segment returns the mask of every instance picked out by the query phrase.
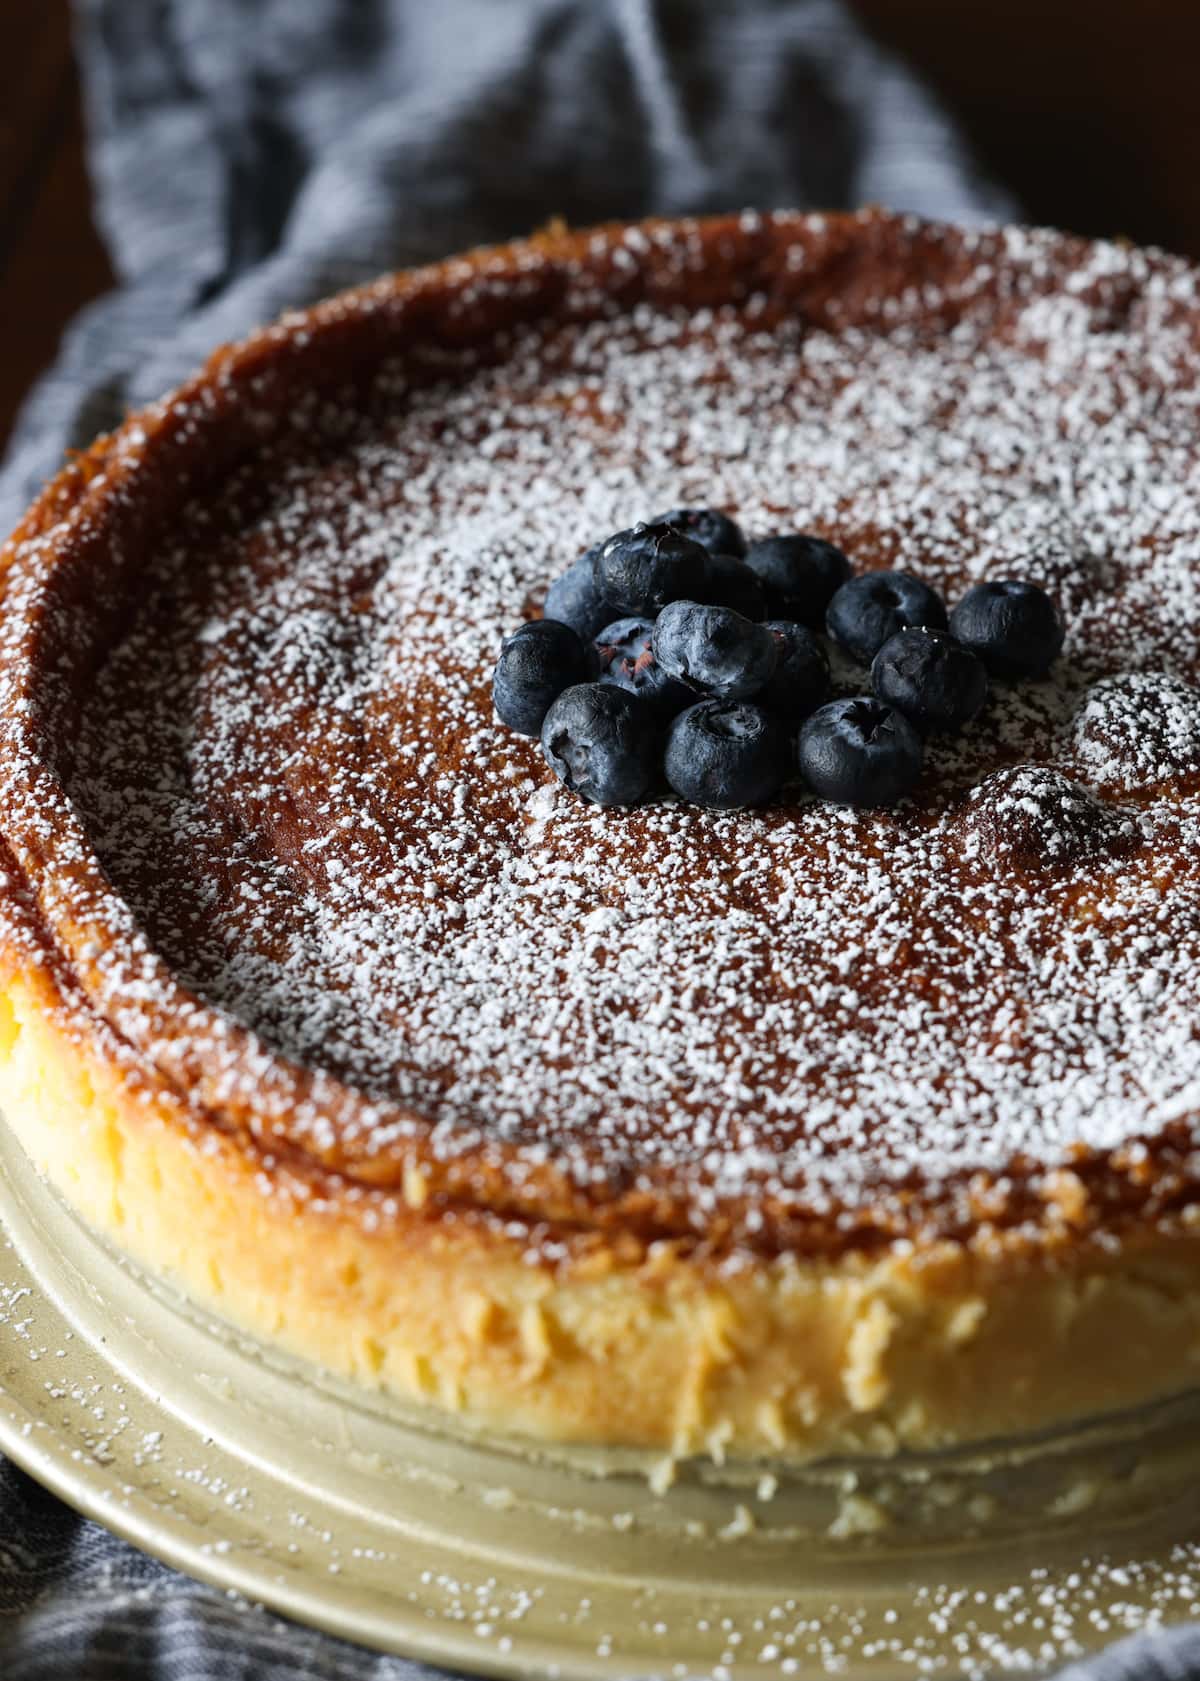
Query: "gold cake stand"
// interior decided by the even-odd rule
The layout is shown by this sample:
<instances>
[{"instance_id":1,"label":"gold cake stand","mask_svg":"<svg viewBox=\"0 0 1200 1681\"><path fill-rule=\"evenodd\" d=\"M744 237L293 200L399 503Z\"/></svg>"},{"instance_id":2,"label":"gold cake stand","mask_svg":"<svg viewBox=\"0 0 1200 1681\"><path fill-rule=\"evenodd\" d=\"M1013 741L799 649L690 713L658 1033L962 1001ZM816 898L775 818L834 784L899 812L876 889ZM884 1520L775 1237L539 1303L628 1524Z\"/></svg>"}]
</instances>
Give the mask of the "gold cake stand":
<instances>
[{"instance_id":1,"label":"gold cake stand","mask_svg":"<svg viewBox=\"0 0 1200 1681\"><path fill-rule=\"evenodd\" d=\"M348 1639L467 1671L508 1676L663 1678L839 1675L848 1681L1043 1672L1134 1630L1200 1616L1200 1400L1188 1397L1149 1416L1099 1425L1056 1441L876 1467L832 1464L792 1478L764 1467L748 1479L684 1468L674 1486L655 1493L641 1465L537 1456L516 1445L449 1435L428 1421L249 1343L144 1278L87 1230L36 1175L8 1130L0 1124L0 1448L74 1507L185 1572Z\"/></svg>"}]
</instances>

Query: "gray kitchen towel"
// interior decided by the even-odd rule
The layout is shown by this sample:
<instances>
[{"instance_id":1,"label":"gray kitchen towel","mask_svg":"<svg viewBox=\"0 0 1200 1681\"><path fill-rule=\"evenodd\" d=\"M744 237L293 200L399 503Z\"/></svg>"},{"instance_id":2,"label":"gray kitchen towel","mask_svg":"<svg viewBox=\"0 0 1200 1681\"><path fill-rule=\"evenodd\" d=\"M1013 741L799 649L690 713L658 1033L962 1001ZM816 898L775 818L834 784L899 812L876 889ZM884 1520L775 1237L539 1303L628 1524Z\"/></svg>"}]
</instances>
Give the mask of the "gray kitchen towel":
<instances>
[{"instance_id":1,"label":"gray kitchen towel","mask_svg":"<svg viewBox=\"0 0 1200 1681\"><path fill-rule=\"evenodd\" d=\"M852 206L870 201L958 219L1010 216L1014 206L973 171L958 134L905 69L866 39L838 0L78 0L77 19L98 217L121 284L80 316L20 419L0 481L0 525L7 528L60 457L191 371L214 345L278 313L370 275L531 230L555 214L573 221L754 206ZM0 1676L3 1681L408 1681L434 1673L401 1659L378 1657L290 1624L168 1570L76 1515L0 1461ZM1070 1675L1072 1681L1127 1681L1200 1675L1200 1630L1189 1636L1142 1640Z\"/></svg>"},{"instance_id":2,"label":"gray kitchen towel","mask_svg":"<svg viewBox=\"0 0 1200 1681\"><path fill-rule=\"evenodd\" d=\"M0 483L0 526L7 530L66 447L78 446L192 371L216 345L280 313L363 278L532 230L557 214L576 224L661 212L876 203L954 218L1009 215L1012 204L973 172L956 131L901 65L875 48L835 0L77 0L77 20L98 220L122 285L81 315L21 418Z\"/></svg>"}]
</instances>

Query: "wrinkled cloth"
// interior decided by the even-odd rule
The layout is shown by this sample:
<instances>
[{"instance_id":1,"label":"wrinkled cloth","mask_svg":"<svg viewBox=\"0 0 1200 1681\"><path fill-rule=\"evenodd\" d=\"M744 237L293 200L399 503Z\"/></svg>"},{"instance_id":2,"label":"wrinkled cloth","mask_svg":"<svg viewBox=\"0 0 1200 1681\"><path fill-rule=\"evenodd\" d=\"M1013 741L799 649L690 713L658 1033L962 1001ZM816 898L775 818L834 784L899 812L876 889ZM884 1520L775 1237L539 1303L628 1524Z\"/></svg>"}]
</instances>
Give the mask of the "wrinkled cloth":
<instances>
[{"instance_id":1,"label":"wrinkled cloth","mask_svg":"<svg viewBox=\"0 0 1200 1681\"><path fill-rule=\"evenodd\" d=\"M954 127L905 68L869 41L837 0L202 0L78 0L76 17L97 215L120 285L78 317L19 420L0 479L0 525L7 529L68 447L78 447L191 372L214 346L279 313L377 273L527 232L558 215L577 225L612 217L776 207L851 207L870 202L964 221L1012 217L1015 205L976 172ZM302 1629L167 1569L74 1513L0 1460L0 1674L4 1681L417 1681L436 1672ZM1200 1631L1138 1640L1068 1674L1070 1681L1177 1681L1200 1674Z\"/></svg>"},{"instance_id":2,"label":"wrinkled cloth","mask_svg":"<svg viewBox=\"0 0 1200 1681\"><path fill-rule=\"evenodd\" d=\"M77 0L77 28L98 220L121 287L81 313L20 420L0 482L0 524L6 531L68 447L77 447L190 374L215 346L293 307L375 274L532 231L556 215L576 224L648 214L876 203L954 219L1005 217L1013 206L972 170L955 129L903 67L868 40L834 0L201 0Z\"/></svg>"}]
</instances>

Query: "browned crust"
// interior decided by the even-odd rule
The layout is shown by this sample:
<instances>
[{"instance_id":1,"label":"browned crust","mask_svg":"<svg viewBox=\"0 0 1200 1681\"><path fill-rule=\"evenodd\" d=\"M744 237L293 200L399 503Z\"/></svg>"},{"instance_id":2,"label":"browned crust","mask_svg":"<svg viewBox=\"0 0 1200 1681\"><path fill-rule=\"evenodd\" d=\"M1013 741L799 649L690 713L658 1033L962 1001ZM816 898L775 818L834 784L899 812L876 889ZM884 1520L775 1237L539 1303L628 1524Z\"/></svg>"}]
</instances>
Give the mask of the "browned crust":
<instances>
[{"instance_id":1,"label":"browned crust","mask_svg":"<svg viewBox=\"0 0 1200 1681\"><path fill-rule=\"evenodd\" d=\"M852 216L721 218L698 223L646 223L635 255L623 226L575 234L560 231L386 279L335 298L217 352L198 377L71 462L43 492L0 555L0 611L13 568L35 551L38 565L54 569L64 600L80 599L116 549L143 554L172 509L246 455L297 390L367 382L379 360L417 344L480 342L521 320L628 308L637 301L698 306L761 294L764 324L787 313L825 326L870 313L871 299L898 292L914 272L952 296L954 281L983 259L1000 264L1000 244L879 211ZM193 1124L245 1142L336 1197L358 1186L388 1191L419 1172L430 1210L476 1210L517 1219L585 1247L597 1237L641 1246L666 1237L718 1256L730 1248L830 1256L904 1241L1069 1250L1091 1235L1117 1236L1157 1222L1169 1227L1200 1195L1188 1168L1196 1117L1107 1153L1080 1149L1066 1174L1020 1158L1004 1173L888 1188L872 1204L842 1216L768 1198L725 1198L699 1229L687 1184L664 1169L646 1188L634 1184L634 1169L584 1187L549 1162L509 1172L521 1148L498 1142L443 1160L420 1134L421 1117L393 1109L387 1115L418 1125L417 1136L378 1146L354 1091L276 1056L271 1062L271 1105L224 1097L224 1081L198 1054L195 1022L212 1014L165 973L170 1003L121 1035L102 1022L109 1056L187 1109ZM9 853L0 935L18 962L34 951L63 991L92 1002L98 993L95 948L105 942L94 908L109 892L101 867L86 848L68 883L55 878L58 910L47 909L46 881L55 870L54 845L10 812L0 818ZM328 1147L300 1146L289 1123L299 1108L317 1102L331 1124ZM231 1065L262 1058L263 1046L237 1025L224 1034ZM30 640L31 670L55 653L52 624ZM1077 263L1087 243L1061 236L1062 265ZM803 266L788 265L785 253L799 243L806 249ZM48 789L55 775L47 762L36 769Z\"/></svg>"},{"instance_id":2,"label":"browned crust","mask_svg":"<svg viewBox=\"0 0 1200 1681\"><path fill-rule=\"evenodd\" d=\"M122 1069L105 1030L88 1023L46 970L0 964L0 1101L27 1153L89 1224L223 1318L322 1367L458 1421L460 1428L534 1441L634 1450L671 1459L696 1455L793 1463L834 1455L881 1455L1026 1435L1168 1397L1193 1384L1200 1341L1199 1232L1145 1232L1121 1249L1082 1243L1060 1260L951 1243L834 1258L783 1256L722 1267L670 1241L648 1246L591 1232L554 1258L529 1246L523 1234L477 1214L447 1217L410 1180L405 1197L312 1181L238 1137L222 1135L164 1090Z\"/></svg>"}]
</instances>

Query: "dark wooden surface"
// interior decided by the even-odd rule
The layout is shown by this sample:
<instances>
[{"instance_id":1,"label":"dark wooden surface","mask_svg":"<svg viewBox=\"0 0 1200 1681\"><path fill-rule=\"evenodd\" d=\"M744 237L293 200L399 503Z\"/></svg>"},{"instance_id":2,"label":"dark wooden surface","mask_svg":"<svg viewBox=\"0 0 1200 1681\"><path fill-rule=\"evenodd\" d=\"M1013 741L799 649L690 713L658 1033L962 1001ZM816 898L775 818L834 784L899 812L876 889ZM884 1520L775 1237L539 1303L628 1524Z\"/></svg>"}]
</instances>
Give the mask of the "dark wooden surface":
<instances>
[{"instance_id":1,"label":"dark wooden surface","mask_svg":"<svg viewBox=\"0 0 1200 1681\"><path fill-rule=\"evenodd\" d=\"M983 165L1015 192L1031 220L1097 236L1116 234L1200 256L1200 0L848 0L876 37L897 49L940 95L973 143Z\"/></svg>"},{"instance_id":2,"label":"dark wooden surface","mask_svg":"<svg viewBox=\"0 0 1200 1681\"><path fill-rule=\"evenodd\" d=\"M985 166L1011 186L1034 219L1089 233L1119 233L1200 256L1200 0L910 0L848 0L876 37L900 51L928 80L971 137ZM25 391L53 354L62 327L77 308L111 284L111 271L91 219L76 79L71 61L68 0L0 0L0 446Z\"/></svg>"},{"instance_id":3,"label":"dark wooden surface","mask_svg":"<svg viewBox=\"0 0 1200 1681\"><path fill-rule=\"evenodd\" d=\"M0 448L25 391L52 357L63 326L78 308L111 285L111 270L90 216L90 191L83 163L81 115L70 42L67 0L0 0Z\"/></svg>"}]
</instances>

